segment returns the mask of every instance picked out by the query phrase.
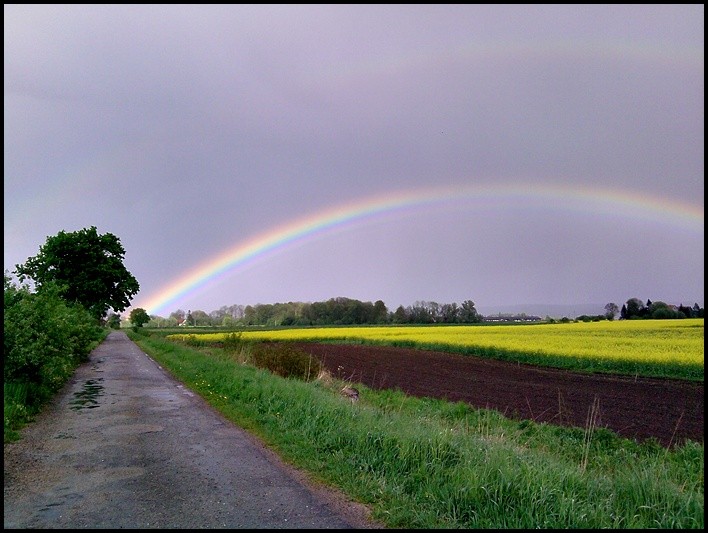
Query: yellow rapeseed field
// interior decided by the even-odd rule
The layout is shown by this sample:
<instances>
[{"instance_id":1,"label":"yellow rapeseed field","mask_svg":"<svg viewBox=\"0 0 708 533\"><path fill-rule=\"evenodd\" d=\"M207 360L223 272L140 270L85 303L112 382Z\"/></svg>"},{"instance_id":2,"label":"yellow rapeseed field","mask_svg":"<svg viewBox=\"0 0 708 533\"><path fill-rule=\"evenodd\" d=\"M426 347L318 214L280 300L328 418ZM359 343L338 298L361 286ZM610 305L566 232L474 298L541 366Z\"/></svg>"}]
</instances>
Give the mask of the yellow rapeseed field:
<instances>
[{"instance_id":1,"label":"yellow rapeseed field","mask_svg":"<svg viewBox=\"0 0 708 533\"><path fill-rule=\"evenodd\" d=\"M467 325L339 327L304 328L242 332L243 340L302 341L332 341L392 343L408 343L423 348L449 347L458 352L472 352L475 347L521 353L634 362L704 366L704 319L683 319L679 320L650 320L610 321L524 325ZM199 339L207 341L220 341L225 333L198 334ZM174 335L173 339L190 335Z\"/></svg>"}]
</instances>

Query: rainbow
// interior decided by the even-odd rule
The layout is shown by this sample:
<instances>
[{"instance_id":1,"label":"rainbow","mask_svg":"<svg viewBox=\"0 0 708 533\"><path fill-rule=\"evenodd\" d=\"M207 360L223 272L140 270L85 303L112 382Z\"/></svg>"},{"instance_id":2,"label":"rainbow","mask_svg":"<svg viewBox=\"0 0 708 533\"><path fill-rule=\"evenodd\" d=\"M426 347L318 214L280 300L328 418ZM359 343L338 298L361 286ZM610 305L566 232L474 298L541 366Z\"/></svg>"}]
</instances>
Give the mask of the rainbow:
<instances>
[{"instance_id":1,"label":"rainbow","mask_svg":"<svg viewBox=\"0 0 708 533\"><path fill-rule=\"evenodd\" d=\"M703 233L704 216L703 207L621 190L560 186L518 184L463 187L442 187L390 193L359 200L320 211L257 235L222 252L180 276L155 293L133 306L143 308L150 314L158 314L179 299L183 299L239 268L244 268L260 258L282 252L295 245L304 243L323 235L346 229L381 218L403 214L413 209L422 209L459 202L472 202L484 207L501 203L526 207L534 205L553 210L564 209L589 213L602 216L620 216L653 221L678 226L688 230Z\"/></svg>"}]
</instances>

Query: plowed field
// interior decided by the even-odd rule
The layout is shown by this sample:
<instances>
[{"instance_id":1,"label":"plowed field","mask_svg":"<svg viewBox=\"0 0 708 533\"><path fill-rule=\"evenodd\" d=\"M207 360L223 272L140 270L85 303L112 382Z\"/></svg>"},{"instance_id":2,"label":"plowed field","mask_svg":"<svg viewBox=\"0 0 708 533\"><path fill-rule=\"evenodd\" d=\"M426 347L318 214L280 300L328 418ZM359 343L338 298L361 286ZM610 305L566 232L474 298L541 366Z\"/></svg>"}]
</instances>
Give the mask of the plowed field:
<instances>
[{"instance_id":1,"label":"plowed field","mask_svg":"<svg viewBox=\"0 0 708 533\"><path fill-rule=\"evenodd\" d=\"M411 396L432 397L465 402L477 407L498 410L509 418L526 419L553 424L585 427L589 411L596 399L600 402L598 426L607 428L625 437L641 441L653 437L665 446L679 444L688 439L703 443L704 431L704 384L677 380L642 378L611 375L591 375L439 352L393 347L299 343L300 347L319 358L333 376L374 389L397 388Z\"/></svg>"}]
</instances>

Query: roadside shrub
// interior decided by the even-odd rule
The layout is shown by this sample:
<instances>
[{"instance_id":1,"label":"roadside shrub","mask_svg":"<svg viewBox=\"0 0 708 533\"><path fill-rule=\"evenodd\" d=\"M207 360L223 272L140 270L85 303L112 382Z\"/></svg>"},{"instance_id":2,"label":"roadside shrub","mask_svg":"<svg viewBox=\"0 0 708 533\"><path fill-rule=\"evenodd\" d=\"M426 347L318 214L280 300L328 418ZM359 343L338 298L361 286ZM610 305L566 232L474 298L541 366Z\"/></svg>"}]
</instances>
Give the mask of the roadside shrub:
<instances>
[{"instance_id":1,"label":"roadside shrub","mask_svg":"<svg viewBox=\"0 0 708 533\"><path fill-rule=\"evenodd\" d=\"M22 296L14 300L14 305L4 310L4 382L29 382L36 383L53 391L59 390L76 365L86 360L94 343L100 339L102 328L98 326L92 316L82 307L69 305L52 292L37 293L21 292Z\"/></svg>"},{"instance_id":2,"label":"roadside shrub","mask_svg":"<svg viewBox=\"0 0 708 533\"><path fill-rule=\"evenodd\" d=\"M105 336L106 332L89 312L79 305L69 304L61 298L55 287L47 285L39 293L31 293L27 287L17 287L6 276L4 282L3 353L5 435L7 440L9 429L11 439L15 435L14 431L23 425L56 392L64 385L79 364L86 361L90 352Z\"/></svg>"},{"instance_id":3,"label":"roadside shrub","mask_svg":"<svg viewBox=\"0 0 708 533\"><path fill-rule=\"evenodd\" d=\"M307 381L314 380L321 371L321 363L318 359L305 351L288 343L257 343L251 349L252 363L257 367L269 370L273 373L286 378L291 377Z\"/></svg>"}]
</instances>

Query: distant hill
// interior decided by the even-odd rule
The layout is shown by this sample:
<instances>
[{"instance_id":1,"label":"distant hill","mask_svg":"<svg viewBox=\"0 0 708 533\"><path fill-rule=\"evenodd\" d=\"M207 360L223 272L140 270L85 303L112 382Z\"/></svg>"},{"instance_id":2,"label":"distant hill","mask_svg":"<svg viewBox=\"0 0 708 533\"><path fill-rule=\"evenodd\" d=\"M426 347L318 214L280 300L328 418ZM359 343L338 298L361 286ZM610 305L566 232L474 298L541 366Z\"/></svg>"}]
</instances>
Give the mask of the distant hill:
<instances>
[{"instance_id":1,"label":"distant hill","mask_svg":"<svg viewBox=\"0 0 708 533\"><path fill-rule=\"evenodd\" d=\"M574 304L570 305L548 304L516 304L512 305L484 306L475 306L478 312L485 316L500 314L519 314L524 313L528 315L536 315L542 318L548 317L555 318L560 318L567 317L572 319L582 315L600 315L605 313L604 308L605 304Z\"/></svg>"}]
</instances>

